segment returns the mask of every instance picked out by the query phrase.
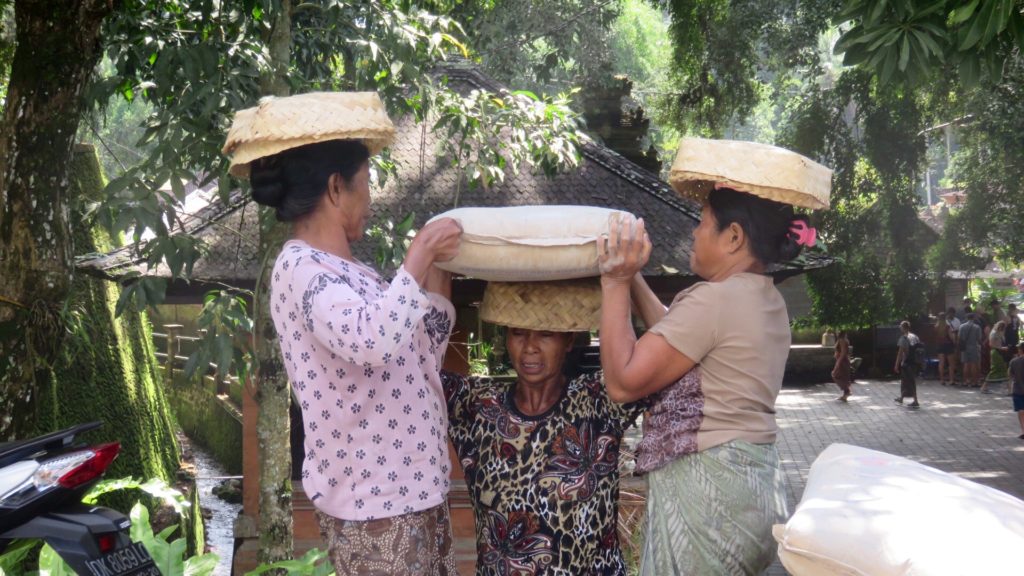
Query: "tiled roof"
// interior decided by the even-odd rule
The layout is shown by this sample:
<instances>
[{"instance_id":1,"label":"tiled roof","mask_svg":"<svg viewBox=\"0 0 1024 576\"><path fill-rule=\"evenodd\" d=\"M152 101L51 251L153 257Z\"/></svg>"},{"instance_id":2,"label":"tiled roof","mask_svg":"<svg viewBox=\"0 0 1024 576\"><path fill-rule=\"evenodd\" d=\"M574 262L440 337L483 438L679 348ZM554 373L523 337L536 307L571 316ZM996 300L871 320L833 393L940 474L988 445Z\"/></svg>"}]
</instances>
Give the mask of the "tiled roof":
<instances>
[{"instance_id":1,"label":"tiled roof","mask_svg":"<svg viewBox=\"0 0 1024 576\"><path fill-rule=\"evenodd\" d=\"M679 197L670 186L655 175L597 143L589 142L582 145L583 159L578 169L551 178L525 171L515 174L507 173L504 181L487 188L468 189L457 170L435 154L438 142L429 128L407 117L397 122L398 134L390 150L398 174L389 177L383 189L373 189L372 220L387 218L397 221L413 211L417 228L434 215L458 206L589 205L621 209L643 217L655 247L644 273L648 276L692 276L689 266L692 232L699 222L700 208L693 201ZM251 285L259 270L257 206L236 189L227 204L217 200L186 219L186 228L203 239L210 249L196 264L192 279L202 282L221 282L234 285ZM126 248L113 253L79 260L79 268L91 273L116 278L139 266ZM503 88L473 67L453 66L445 69L452 87L468 91L474 88L496 91ZM358 258L372 263L374 244L365 240L354 248ZM214 182L204 188L211 197L218 185ZM156 273L170 276L164 266Z\"/></svg>"}]
</instances>

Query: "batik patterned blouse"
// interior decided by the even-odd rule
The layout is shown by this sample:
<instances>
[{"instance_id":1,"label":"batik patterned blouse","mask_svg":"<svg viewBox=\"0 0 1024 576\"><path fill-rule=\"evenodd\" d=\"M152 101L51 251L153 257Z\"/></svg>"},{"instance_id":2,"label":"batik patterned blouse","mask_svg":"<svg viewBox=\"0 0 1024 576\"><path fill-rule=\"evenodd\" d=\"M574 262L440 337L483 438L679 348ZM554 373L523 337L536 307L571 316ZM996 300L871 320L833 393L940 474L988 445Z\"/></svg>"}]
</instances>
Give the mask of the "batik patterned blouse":
<instances>
[{"instance_id":1,"label":"batik patterned blouse","mask_svg":"<svg viewBox=\"0 0 1024 576\"><path fill-rule=\"evenodd\" d=\"M449 434L459 455L475 514L477 530L477 575L540 574L590 575L624 575L625 568L616 531L617 516L619 447L624 431L643 410L643 404L620 405L608 400L600 373L583 375L568 383L561 399L543 415L528 416L517 410L513 398L514 384L441 372L449 410Z\"/></svg>"}]
</instances>

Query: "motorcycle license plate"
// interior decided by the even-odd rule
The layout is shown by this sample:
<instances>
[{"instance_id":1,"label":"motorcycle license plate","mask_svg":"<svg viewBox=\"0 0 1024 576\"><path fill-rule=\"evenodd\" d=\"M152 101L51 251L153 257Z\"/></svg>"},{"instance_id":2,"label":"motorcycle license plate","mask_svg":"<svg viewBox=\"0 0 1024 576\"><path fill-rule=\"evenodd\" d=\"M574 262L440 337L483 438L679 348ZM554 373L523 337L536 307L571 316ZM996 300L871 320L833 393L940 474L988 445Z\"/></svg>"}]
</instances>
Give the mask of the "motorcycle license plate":
<instances>
[{"instance_id":1,"label":"motorcycle license plate","mask_svg":"<svg viewBox=\"0 0 1024 576\"><path fill-rule=\"evenodd\" d=\"M87 565L91 574L81 576L161 576L161 571L156 567L152 557L141 543L132 543L130 546L111 552L98 559L87 561Z\"/></svg>"}]
</instances>

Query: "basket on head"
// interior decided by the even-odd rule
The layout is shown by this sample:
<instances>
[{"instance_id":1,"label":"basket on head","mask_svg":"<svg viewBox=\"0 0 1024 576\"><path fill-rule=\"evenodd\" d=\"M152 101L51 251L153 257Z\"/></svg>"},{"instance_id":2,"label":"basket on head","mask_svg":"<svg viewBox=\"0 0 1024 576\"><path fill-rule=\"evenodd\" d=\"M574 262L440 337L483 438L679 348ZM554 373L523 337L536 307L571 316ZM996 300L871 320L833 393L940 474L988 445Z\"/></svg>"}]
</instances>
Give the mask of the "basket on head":
<instances>
[{"instance_id":1,"label":"basket on head","mask_svg":"<svg viewBox=\"0 0 1024 576\"><path fill-rule=\"evenodd\" d=\"M251 161L301 146L332 140L349 139L363 141L372 155L378 153L394 139L395 129L376 92L315 92L287 97L266 97L255 107L237 111L222 151L233 156L229 172L236 177L248 178Z\"/></svg>"},{"instance_id":2,"label":"basket on head","mask_svg":"<svg viewBox=\"0 0 1024 576\"><path fill-rule=\"evenodd\" d=\"M715 140L688 137L681 140L677 154L670 171L669 182L679 194L702 201L716 184L774 201L808 209L828 209L832 171L826 167L792 151L769 145L745 141Z\"/></svg>"},{"instance_id":3,"label":"basket on head","mask_svg":"<svg viewBox=\"0 0 1024 576\"><path fill-rule=\"evenodd\" d=\"M485 289L483 301L480 307L480 318L487 322L510 327L559 332L579 332L596 330L600 323L601 294L600 285L596 279L542 282L489 282Z\"/></svg>"}]
</instances>

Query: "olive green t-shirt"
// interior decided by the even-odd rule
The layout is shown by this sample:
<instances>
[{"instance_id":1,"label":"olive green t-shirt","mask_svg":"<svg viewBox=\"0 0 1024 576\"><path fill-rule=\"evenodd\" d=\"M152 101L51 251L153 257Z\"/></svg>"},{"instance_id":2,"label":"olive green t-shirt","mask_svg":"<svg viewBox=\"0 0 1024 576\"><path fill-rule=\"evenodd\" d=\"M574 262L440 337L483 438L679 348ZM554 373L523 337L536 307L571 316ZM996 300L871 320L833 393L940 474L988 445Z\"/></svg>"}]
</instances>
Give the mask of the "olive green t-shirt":
<instances>
[{"instance_id":1,"label":"olive green t-shirt","mask_svg":"<svg viewBox=\"0 0 1024 576\"><path fill-rule=\"evenodd\" d=\"M699 384L696 391L687 393L687 419L700 418L699 423L691 421L689 427L696 430L696 449L700 451L734 440L743 440L757 444L772 443L776 440L775 402L780 390L791 341L787 307L770 276L740 272L721 282L700 282L677 295L665 317L649 330L659 334L672 346L698 364Z\"/></svg>"}]
</instances>

